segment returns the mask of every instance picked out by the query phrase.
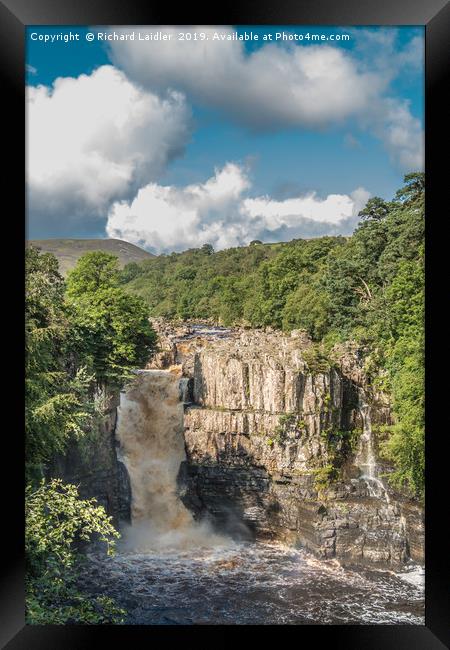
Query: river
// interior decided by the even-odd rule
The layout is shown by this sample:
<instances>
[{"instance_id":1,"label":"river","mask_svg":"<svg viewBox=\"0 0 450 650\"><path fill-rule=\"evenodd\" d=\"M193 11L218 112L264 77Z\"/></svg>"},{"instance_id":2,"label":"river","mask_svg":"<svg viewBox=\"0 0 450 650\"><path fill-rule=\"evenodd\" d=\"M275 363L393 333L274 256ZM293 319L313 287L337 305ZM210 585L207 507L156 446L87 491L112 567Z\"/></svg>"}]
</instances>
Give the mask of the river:
<instances>
[{"instance_id":1,"label":"river","mask_svg":"<svg viewBox=\"0 0 450 650\"><path fill-rule=\"evenodd\" d=\"M83 578L84 587L91 591L104 593L115 598L128 612L125 623L142 625L291 624L424 624L423 599L423 571L412 565L402 573L364 569L345 569L335 561L320 561L303 549L296 549L279 544L230 542L223 546L136 553L122 550L112 559L96 553L89 554Z\"/></svg>"}]
</instances>

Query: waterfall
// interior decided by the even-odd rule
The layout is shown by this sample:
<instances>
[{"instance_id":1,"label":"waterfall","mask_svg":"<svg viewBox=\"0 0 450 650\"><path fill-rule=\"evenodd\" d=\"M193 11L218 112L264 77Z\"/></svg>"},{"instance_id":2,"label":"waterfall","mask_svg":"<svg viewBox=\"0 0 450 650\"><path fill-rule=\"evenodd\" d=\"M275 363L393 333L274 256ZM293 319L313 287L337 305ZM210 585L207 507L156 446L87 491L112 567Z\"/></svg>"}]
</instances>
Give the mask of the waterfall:
<instances>
[{"instance_id":1,"label":"waterfall","mask_svg":"<svg viewBox=\"0 0 450 650\"><path fill-rule=\"evenodd\" d=\"M177 489L177 477L181 462L186 459L183 433L184 391L177 372L162 370L147 370L138 372L129 389L121 393L116 432L116 436L120 443L120 452L129 474L132 494L131 512L132 525L124 530L123 543L125 548L136 550L160 550L172 548L187 548L191 546L209 546L224 543L224 538L214 534L207 522L196 523L191 513L180 500Z\"/></svg>"},{"instance_id":2,"label":"waterfall","mask_svg":"<svg viewBox=\"0 0 450 650\"><path fill-rule=\"evenodd\" d=\"M190 378L182 377L179 382L180 399L183 404L189 404L192 402L190 394Z\"/></svg>"},{"instance_id":3,"label":"waterfall","mask_svg":"<svg viewBox=\"0 0 450 650\"><path fill-rule=\"evenodd\" d=\"M355 462L361 472L360 478L365 482L370 496L378 498L384 497L387 503L390 503L389 496L382 482L378 476L378 471L375 453L373 443L373 435L371 423L370 405L366 401L364 392L360 389L358 404L363 424L363 432L360 437L358 451L356 455Z\"/></svg>"}]
</instances>

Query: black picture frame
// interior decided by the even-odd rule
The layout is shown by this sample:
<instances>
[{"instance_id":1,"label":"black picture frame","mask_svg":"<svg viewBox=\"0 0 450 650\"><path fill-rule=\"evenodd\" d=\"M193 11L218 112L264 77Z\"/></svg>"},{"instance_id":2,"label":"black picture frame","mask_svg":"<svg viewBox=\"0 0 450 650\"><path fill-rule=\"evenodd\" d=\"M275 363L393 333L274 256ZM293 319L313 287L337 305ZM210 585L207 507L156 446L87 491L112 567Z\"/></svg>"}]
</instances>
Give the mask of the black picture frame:
<instances>
[{"instance_id":1,"label":"black picture frame","mask_svg":"<svg viewBox=\"0 0 450 650\"><path fill-rule=\"evenodd\" d=\"M443 448L448 436L443 412L448 399L446 381L437 380L431 365L432 358L446 370L449 366L444 358L448 337L445 319L439 317L445 298L436 282L443 273L447 240L440 235L442 222L448 218L442 209L448 185L446 166L446 121L448 106L444 95L446 66L449 47L450 6L443 0L345 0L296 0L224 2L207 8L185 4L175 11L169 3L108 0L78 0L72 3L67 0L1 0L0 5L0 41L3 106L6 111L3 142L7 133L12 135L11 145L3 147L3 158L7 163L3 195L12 198L12 208L4 212L5 251L12 253L13 267L8 266L3 319L11 330L2 339L9 349L16 342L14 363L4 367L8 383L6 397L4 391L3 468L7 465L14 471L3 489L2 509L4 550L0 602L0 645L11 650L87 648L112 639L117 643L150 642L169 638L186 643L187 636L203 638L203 627L77 626L26 626L24 620L23 438L21 430L23 407L23 374L21 363L23 344L23 244L25 236L22 202L24 194L24 71L25 28L30 25L169 25L173 24L244 25L262 24L339 25L425 25L426 43L426 122L427 304L426 419L427 423L426 466L426 626L394 625L348 626L276 626L277 639L287 629L295 634L297 644L328 644L334 649L378 650L382 648L438 650L450 646L450 592L448 578L449 559L448 538L444 533L448 517L447 494L448 455ZM232 634L236 625L221 630L221 640ZM212 629L211 642L217 633ZM12 418L6 425L6 415Z\"/></svg>"}]
</instances>

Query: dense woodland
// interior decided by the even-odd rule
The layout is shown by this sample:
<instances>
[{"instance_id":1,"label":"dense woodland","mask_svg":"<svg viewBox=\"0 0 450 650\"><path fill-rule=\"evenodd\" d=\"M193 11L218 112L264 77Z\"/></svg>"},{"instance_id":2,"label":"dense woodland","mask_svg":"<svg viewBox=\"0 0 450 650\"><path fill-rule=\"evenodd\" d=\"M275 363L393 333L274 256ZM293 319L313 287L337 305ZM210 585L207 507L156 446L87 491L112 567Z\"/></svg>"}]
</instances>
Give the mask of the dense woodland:
<instances>
[{"instance_id":1,"label":"dense woodland","mask_svg":"<svg viewBox=\"0 0 450 650\"><path fill-rule=\"evenodd\" d=\"M354 340L366 354L368 372L391 394L396 418L384 451L396 468L390 479L394 486L422 499L424 486L424 175L416 173L405 176L405 185L391 202L372 197L360 214L360 222L352 238L330 237L270 244L254 241L248 246L215 252L210 245L176 254L163 255L118 269L118 259L107 253L96 252L84 254L65 282L59 272L56 257L29 246L26 255L26 480L27 621L33 623L120 622L122 612L107 598L88 599L76 589L76 577L82 557L76 550L78 542L101 538L111 553L118 535L104 509L91 500L80 500L76 488L46 475L46 467L55 454L63 453L69 440L86 437L102 416L103 401L108 391L122 386L134 368L144 365L156 344L156 336L149 323L148 315L177 319L211 320L219 324L306 330L324 354L337 342Z\"/></svg>"}]
</instances>

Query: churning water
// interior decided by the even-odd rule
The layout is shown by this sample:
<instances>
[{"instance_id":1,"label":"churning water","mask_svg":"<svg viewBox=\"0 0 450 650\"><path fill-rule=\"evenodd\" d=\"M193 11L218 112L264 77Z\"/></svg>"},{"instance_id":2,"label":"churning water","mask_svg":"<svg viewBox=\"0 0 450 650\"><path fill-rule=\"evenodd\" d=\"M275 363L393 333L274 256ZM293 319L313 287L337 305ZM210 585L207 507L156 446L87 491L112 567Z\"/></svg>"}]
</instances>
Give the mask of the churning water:
<instances>
[{"instance_id":1,"label":"churning water","mask_svg":"<svg viewBox=\"0 0 450 650\"><path fill-rule=\"evenodd\" d=\"M99 591L114 597L128 612L126 623L158 625L179 624L418 624L424 624L423 611L423 575L414 567L402 574L385 571L343 569L336 561L319 561L303 550L290 548L280 544L258 543L235 543L227 547L207 548L192 548L182 551L135 553L122 553L112 558L92 554L84 578L90 590L98 585Z\"/></svg>"},{"instance_id":2,"label":"churning water","mask_svg":"<svg viewBox=\"0 0 450 650\"><path fill-rule=\"evenodd\" d=\"M196 522L191 513L183 504L177 493L177 477L181 462L186 459L183 434L183 403L181 399L179 371L158 370L140 371L129 390L121 395L116 432L116 436L120 443L120 454L127 468L130 479L132 495L132 525L123 530L122 550L149 551L164 549L181 549L207 545L214 546L228 544L229 540L214 533L208 522Z\"/></svg>"},{"instance_id":3,"label":"churning water","mask_svg":"<svg viewBox=\"0 0 450 650\"><path fill-rule=\"evenodd\" d=\"M140 371L131 389L122 395L117 427L117 436L121 445L121 455L129 472L132 491L132 526L124 530L118 553L113 559L93 551L89 554L82 580L85 590L112 596L128 612L126 624L172 625L195 624L423 624L423 576L418 568L412 566L402 574L364 569L352 570L343 568L335 561L319 561L304 550L273 543L236 542L225 536L215 534L209 523L197 523L178 497L176 480L180 464L185 458L183 431L183 406L180 396L179 375L174 371ZM370 480L371 454L360 460L367 460L367 476Z\"/></svg>"}]
</instances>

